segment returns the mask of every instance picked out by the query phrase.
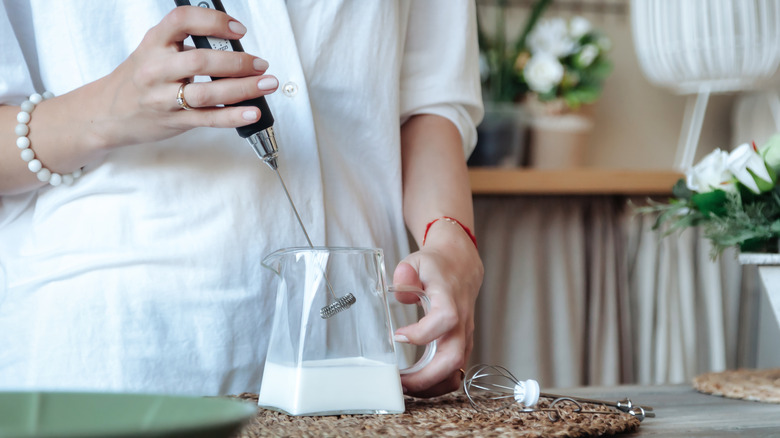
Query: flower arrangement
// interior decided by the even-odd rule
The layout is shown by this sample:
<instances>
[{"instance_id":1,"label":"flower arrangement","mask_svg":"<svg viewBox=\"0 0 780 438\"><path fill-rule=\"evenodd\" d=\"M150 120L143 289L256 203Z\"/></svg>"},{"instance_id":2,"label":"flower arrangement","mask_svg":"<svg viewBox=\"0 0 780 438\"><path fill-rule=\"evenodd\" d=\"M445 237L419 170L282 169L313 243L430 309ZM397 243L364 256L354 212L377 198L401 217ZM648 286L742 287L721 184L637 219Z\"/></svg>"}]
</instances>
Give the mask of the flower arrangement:
<instances>
[{"instance_id":1,"label":"flower arrangement","mask_svg":"<svg viewBox=\"0 0 780 438\"><path fill-rule=\"evenodd\" d=\"M540 19L551 0L539 0L535 4L518 39L512 44L507 44L505 14L497 13L496 34L491 40L481 28L479 34L481 57L481 69L486 98L499 102L519 102L532 95L542 102L561 101L570 109L578 109L581 105L595 102L601 95L603 82L612 70L612 65L605 55L611 46L610 40L592 27L590 22L582 16L576 16L568 20L561 18ZM506 6L505 1L498 4Z\"/></svg>"},{"instance_id":2,"label":"flower arrangement","mask_svg":"<svg viewBox=\"0 0 780 438\"><path fill-rule=\"evenodd\" d=\"M776 134L760 149L754 144L742 144L729 153L718 149L709 154L687 172L685 178L678 181L673 189L673 197L667 204L651 202L649 206L638 208L639 213L660 212L653 229L667 226L665 235L689 227L701 227L712 244L713 258L729 247L737 247L744 252L766 252L777 253L780 236L780 187L777 177L780 172L780 134Z\"/></svg>"}]
</instances>

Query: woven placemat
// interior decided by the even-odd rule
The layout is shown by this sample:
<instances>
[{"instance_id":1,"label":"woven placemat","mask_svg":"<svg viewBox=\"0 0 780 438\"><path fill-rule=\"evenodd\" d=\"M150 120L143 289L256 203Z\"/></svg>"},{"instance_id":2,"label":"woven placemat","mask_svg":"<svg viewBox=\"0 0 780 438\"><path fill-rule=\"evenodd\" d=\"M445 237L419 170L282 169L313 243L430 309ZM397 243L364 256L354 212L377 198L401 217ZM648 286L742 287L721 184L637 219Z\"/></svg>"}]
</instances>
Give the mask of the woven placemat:
<instances>
[{"instance_id":1,"label":"woven placemat","mask_svg":"<svg viewBox=\"0 0 780 438\"><path fill-rule=\"evenodd\" d=\"M772 403L780 403L780 368L763 370L743 369L708 373L695 377L693 381L694 388L700 392L730 398Z\"/></svg>"},{"instance_id":2,"label":"woven placemat","mask_svg":"<svg viewBox=\"0 0 780 438\"><path fill-rule=\"evenodd\" d=\"M629 414L618 412L601 405L582 404L583 410L605 412L596 414L571 414L556 422L550 420L544 412L524 413L514 406L495 412L476 411L470 404L465 394L460 392L430 399L405 398L406 412L398 415L349 415L314 417L296 417L260 408L257 414L236 437L247 438L292 436L299 437L337 437L388 436L418 437L423 436L468 437L571 437L604 436L636 431L641 422ZM235 397L257 403L257 394L244 393ZM549 401L540 401L539 407L548 407Z\"/></svg>"}]
</instances>

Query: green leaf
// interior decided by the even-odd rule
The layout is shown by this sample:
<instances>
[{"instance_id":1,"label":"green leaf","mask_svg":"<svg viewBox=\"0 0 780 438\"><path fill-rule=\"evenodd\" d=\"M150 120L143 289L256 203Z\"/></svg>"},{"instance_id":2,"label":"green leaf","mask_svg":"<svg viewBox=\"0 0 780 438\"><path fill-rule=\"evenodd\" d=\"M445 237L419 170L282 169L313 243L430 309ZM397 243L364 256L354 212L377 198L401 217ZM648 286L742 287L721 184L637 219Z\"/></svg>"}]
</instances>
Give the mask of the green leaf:
<instances>
[{"instance_id":1,"label":"green leaf","mask_svg":"<svg viewBox=\"0 0 780 438\"><path fill-rule=\"evenodd\" d=\"M717 216L722 216L726 214L725 204L726 200L726 192L721 190L714 190L710 192L700 193L694 194L691 198L691 200L698 210L705 215L713 214Z\"/></svg>"},{"instance_id":2,"label":"green leaf","mask_svg":"<svg viewBox=\"0 0 780 438\"><path fill-rule=\"evenodd\" d=\"M767 181L757 176L751 169L747 169L747 170L753 178L756 183L760 193L766 192L771 190L775 187L774 181L776 181L776 176L773 169L769 166L765 166L767 170L770 177L771 181Z\"/></svg>"},{"instance_id":3,"label":"green leaf","mask_svg":"<svg viewBox=\"0 0 780 438\"><path fill-rule=\"evenodd\" d=\"M670 199L668 204L656 202L648 198L648 206L634 208L637 214L657 214L652 230L658 230L668 223L668 226L663 234L666 235L670 234L677 230L697 225L702 218L702 214L692 208L689 203L676 199Z\"/></svg>"},{"instance_id":4,"label":"green leaf","mask_svg":"<svg viewBox=\"0 0 780 438\"><path fill-rule=\"evenodd\" d=\"M690 200L694 194L694 192L690 190L687 186L686 180L684 178L680 178L675 184L672 189L673 195L677 198L686 200Z\"/></svg>"},{"instance_id":5,"label":"green leaf","mask_svg":"<svg viewBox=\"0 0 780 438\"><path fill-rule=\"evenodd\" d=\"M745 186L740 182L737 181L735 185L737 188L741 199L743 203L754 203L760 194L755 193L750 189Z\"/></svg>"},{"instance_id":6,"label":"green leaf","mask_svg":"<svg viewBox=\"0 0 780 438\"><path fill-rule=\"evenodd\" d=\"M672 208L663 212L663 213L658 216L652 228L654 230L660 230L664 224L668 223L670 224L668 230L663 234L668 235L679 229L686 228L694 225L696 219L694 215L690 214L690 210L683 206L676 206L676 208Z\"/></svg>"},{"instance_id":7,"label":"green leaf","mask_svg":"<svg viewBox=\"0 0 780 438\"><path fill-rule=\"evenodd\" d=\"M776 241L775 242L774 246L776 249L776 243L777 239L757 238L752 238L744 241L739 244L740 251L745 252L770 252L770 249L773 245L772 240Z\"/></svg>"},{"instance_id":8,"label":"green leaf","mask_svg":"<svg viewBox=\"0 0 780 438\"><path fill-rule=\"evenodd\" d=\"M516 49L519 51L526 47L526 39L535 26L537 22L553 0L538 0L534 5L532 10L521 34L515 45Z\"/></svg>"},{"instance_id":9,"label":"green leaf","mask_svg":"<svg viewBox=\"0 0 780 438\"><path fill-rule=\"evenodd\" d=\"M576 110L581 106L582 102L580 101L575 93L564 93L563 97L568 107L574 110Z\"/></svg>"},{"instance_id":10,"label":"green leaf","mask_svg":"<svg viewBox=\"0 0 780 438\"><path fill-rule=\"evenodd\" d=\"M600 95L601 90L599 88L588 86L584 86L569 91L565 93L564 98L568 99L570 98L577 101L585 104L592 103L596 101Z\"/></svg>"},{"instance_id":11,"label":"green leaf","mask_svg":"<svg viewBox=\"0 0 780 438\"><path fill-rule=\"evenodd\" d=\"M613 67L613 64L602 56L598 56L594 62L585 70L588 76L598 80L602 81L608 77L612 71Z\"/></svg>"}]
</instances>

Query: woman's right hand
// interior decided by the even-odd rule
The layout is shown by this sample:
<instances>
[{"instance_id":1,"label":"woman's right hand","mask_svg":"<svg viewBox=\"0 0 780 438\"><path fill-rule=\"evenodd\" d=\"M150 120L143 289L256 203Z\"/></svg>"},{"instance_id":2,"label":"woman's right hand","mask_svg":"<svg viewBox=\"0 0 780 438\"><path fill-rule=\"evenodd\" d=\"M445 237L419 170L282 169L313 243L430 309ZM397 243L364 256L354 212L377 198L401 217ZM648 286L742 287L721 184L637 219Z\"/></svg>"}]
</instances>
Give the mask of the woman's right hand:
<instances>
[{"instance_id":1,"label":"woman's right hand","mask_svg":"<svg viewBox=\"0 0 780 438\"><path fill-rule=\"evenodd\" d=\"M29 123L31 147L40 161L53 172L68 173L87 165L114 148L166 139L200 126L234 128L257 122L261 111L254 106L222 107L217 105L232 104L269 94L278 88L277 78L265 74L268 64L265 60L243 52L212 50L196 50L183 44L188 35L207 35L227 39L240 39L247 29L236 20L222 12L194 6L174 7L159 23L148 31L135 51L109 75L60 96L44 101L37 106ZM0 195L23 192L43 185L18 156L13 130L3 129L0 136ZM177 95L182 83L191 81L194 76L213 76L225 79L187 84L184 89L184 99L193 110L184 110L177 104ZM13 127L19 107L0 106L0 124Z\"/></svg>"},{"instance_id":2,"label":"woman's right hand","mask_svg":"<svg viewBox=\"0 0 780 438\"><path fill-rule=\"evenodd\" d=\"M240 39L247 29L236 20L222 12L194 6L175 7L158 25L149 30L136 50L114 72L96 83L99 94L94 96L100 109L96 116L102 119L98 124L104 147L108 148L168 138L198 126L234 128L256 122L261 116L257 107L216 107L220 104L231 104L268 94L277 88L279 82L272 76L264 75L269 63L248 53L214 50L193 50L182 43L190 35L207 35L227 39ZM195 75L222 77L220 81L193 83L184 88L184 99L195 110L185 111L177 104L176 97L182 83L191 80Z\"/></svg>"}]
</instances>

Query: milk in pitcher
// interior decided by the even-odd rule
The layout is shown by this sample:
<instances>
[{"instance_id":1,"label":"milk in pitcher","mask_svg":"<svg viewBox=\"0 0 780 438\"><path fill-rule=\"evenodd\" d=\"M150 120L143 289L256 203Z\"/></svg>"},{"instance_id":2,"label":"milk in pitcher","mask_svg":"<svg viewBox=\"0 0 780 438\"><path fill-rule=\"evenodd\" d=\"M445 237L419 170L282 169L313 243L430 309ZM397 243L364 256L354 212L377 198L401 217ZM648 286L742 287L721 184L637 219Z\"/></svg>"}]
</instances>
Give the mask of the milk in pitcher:
<instances>
[{"instance_id":1,"label":"milk in pitcher","mask_svg":"<svg viewBox=\"0 0 780 438\"><path fill-rule=\"evenodd\" d=\"M266 361L258 403L262 407L283 412L292 415L320 415L352 413L404 413L404 404L398 366L361 357L304 361L300 368Z\"/></svg>"}]
</instances>

